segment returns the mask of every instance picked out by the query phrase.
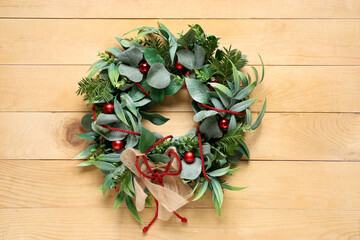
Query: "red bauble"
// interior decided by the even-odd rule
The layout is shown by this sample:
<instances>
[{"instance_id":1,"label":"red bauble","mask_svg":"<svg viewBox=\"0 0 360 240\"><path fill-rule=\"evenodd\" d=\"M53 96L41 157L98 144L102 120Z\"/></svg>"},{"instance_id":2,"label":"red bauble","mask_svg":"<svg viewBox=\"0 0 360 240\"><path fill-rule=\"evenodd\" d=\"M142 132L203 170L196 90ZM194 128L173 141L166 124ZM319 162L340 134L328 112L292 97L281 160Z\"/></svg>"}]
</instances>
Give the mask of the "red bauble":
<instances>
[{"instance_id":1,"label":"red bauble","mask_svg":"<svg viewBox=\"0 0 360 240\"><path fill-rule=\"evenodd\" d=\"M215 77L211 77L210 83L219 83ZM209 89L212 91L214 91L214 88L210 85L209 84Z\"/></svg>"},{"instance_id":2,"label":"red bauble","mask_svg":"<svg viewBox=\"0 0 360 240\"><path fill-rule=\"evenodd\" d=\"M185 69L184 68L184 66L182 65L176 60L174 65L176 69L177 68L179 70Z\"/></svg>"},{"instance_id":3,"label":"red bauble","mask_svg":"<svg viewBox=\"0 0 360 240\"><path fill-rule=\"evenodd\" d=\"M139 65L139 69L141 73L147 73L149 71L150 67L150 65L146 62L141 62Z\"/></svg>"},{"instance_id":4,"label":"red bauble","mask_svg":"<svg viewBox=\"0 0 360 240\"><path fill-rule=\"evenodd\" d=\"M110 103L106 103L103 108L103 109L106 114L110 114L114 112L114 105Z\"/></svg>"},{"instance_id":5,"label":"red bauble","mask_svg":"<svg viewBox=\"0 0 360 240\"><path fill-rule=\"evenodd\" d=\"M185 162L189 164L194 162L195 160L195 154L193 152L189 151L184 154L184 158Z\"/></svg>"},{"instance_id":6,"label":"red bauble","mask_svg":"<svg viewBox=\"0 0 360 240\"><path fill-rule=\"evenodd\" d=\"M223 118L219 121L219 125L220 129L224 130L228 128L230 123L229 120L228 120L224 118Z\"/></svg>"},{"instance_id":7,"label":"red bauble","mask_svg":"<svg viewBox=\"0 0 360 240\"><path fill-rule=\"evenodd\" d=\"M119 150L123 148L124 146L124 142L120 140L115 140L117 141L113 141L112 144L114 150Z\"/></svg>"}]
</instances>

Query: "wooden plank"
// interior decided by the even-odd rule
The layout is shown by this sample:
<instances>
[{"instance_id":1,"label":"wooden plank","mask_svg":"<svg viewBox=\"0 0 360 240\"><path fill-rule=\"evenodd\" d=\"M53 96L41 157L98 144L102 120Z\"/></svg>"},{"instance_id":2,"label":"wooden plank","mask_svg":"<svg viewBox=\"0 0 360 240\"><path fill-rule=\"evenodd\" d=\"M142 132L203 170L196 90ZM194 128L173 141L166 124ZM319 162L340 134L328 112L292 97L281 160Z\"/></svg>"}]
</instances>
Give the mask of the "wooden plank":
<instances>
[{"instance_id":1,"label":"wooden plank","mask_svg":"<svg viewBox=\"0 0 360 240\"><path fill-rule=\"evenodd\" d=\"M179 212L190 220L188 224L183 224L174 217L166 222L159 220L153 225L147 234L143 236L142 229L143 225L135 222L125 208L114 214L112 209L87 208L75 209L53 209L0 209L0 224L2 228L0 237L4 239L94 239L136 239L144 238L151 239L219 239L219 235L224 239L290 239L338 239L359 239L359 222L360 218L359 211L297 210L280 209L276 210L250 209L224 209L222 218L217 216L214 210L206 209L184 209ZM145 223L150 221L154 213L154 209L145 209L142 215Z\"/></svg>"},{"instance_id":2,"label":"wooden plank","mask_svg":"<svg viewBox=\"0 0 360 240\"><path fill-rule=\"evenodd\" d=\"M250 163L242 162L238 165L244 167L235 174L226 178L229 184L237 186L248 186L245 190L239 192L225 190L223 209L232 208L249 208L276 209L280 208L297 209L322 209L345 210L360 210L360 178L359 174L360 168L360 163L319 162L297 162L251 161ZM112 208L116 194L112 190L105 198L100 191L96 191L102 183L104 176L96 167L75 167L80 161L56 160L52 161L40 160L0 160L0 208L46 208L50 207L63 208ZM205 198L195 202L191 202L184 208L213 208L210 194Z\"/></svg>"},{"instance_id":3,"label":"wooden plank","mask_svg":"<svg viewBox=\"0 0 360 240\"><path fill-rule=\"evenodd\" d=\"M221 5L215 0L208 0L206 3L199 0L177 0L170 2L163 0L157 0L147 3L142 1L106 0L99 1L91 0L79 0L75 2L70 0L57 1L43 0L38 0L35 5L34 2L29 0L18 0L14 1L0 1L0 17L33 18L135 18L237 18L358 18L360 13L360 5L358 1L352 0L348 1L324 0L320 1L300 0L291 1L281 0L276 2L268 0L254 2L250 0L238 1L234 0L221 2Z\"/></svg>"},{"instance_id":4,"label":"wooden plank","mask_svg":"<svg viewBox=\"0 0 360 240\"><path fill-rule=\"evenodd\" d=\"M256 88L252 96L263 100L266 95L268 100L267 111L272 112L360 112L360 80L360 66L301 66L269 66L265 68L266 73L264 82ZM76 96L77 83L87 72L88 66L4 66L0 67L0 111L88 111L89 109L80 97ZM191 99L188 95L186 90L181 90L176 96L166 97L164 102L152 110L156 111L192 111L191 104ZM259 101L252 106L252 111L260 111L262 101ZM341 81L345 84L339 84L339 78L333 76L341 76Z\"/></svg>"},{"instance_id":5,"label":"wooden plank","mask_svg":"<svg viewBox=\"0 0 360 240\"><path fill-rule=\"evenodd\" d=\"M286 160L340 160L359 161L360 157L359 147L360 141L360 115L348 113L274 113L265 114L261 128L247 135L247 143L250 149L253 159ZM0 159L71 159L85 148L86 142L74 136L83 132L79 122L83 113L0 113L0 132L5 136L10 136L1 144ZM164 126L153 126L148 121L144 122L144 126L163 135L171 134L175 136L182 135L196 126L192 119L193 113L187 112L172 112L162 114L171 119Z\"/></svg>"},{"instance_id":6,"label":"wooden plank","mask_svg":"<svg viewBox=\"0 0 360 240\"><path fill-rule=\"evenodd\" d=\"M180 25L178 20L161 20L174 33L180 32L187 29L187 24L197 23L201 24L206 32L222 38L221 45L226 46L233 45L234 48L239 48L248 55L251 63L259 64L257 53L261 54L267 65L360 65L360 41L358 41L358 30L360 26L360 20L306 20L302 19L294 20L234 20L230 19L212 20L182 20ZM97 59L96 55L97 51L104 51L107 47L116 45L115 36L120 36L129 30L143 25L156 26L158 20L83 20L75 19L41 20L1 19L0 27L3 31L0 37L0 64L89 64Z\"/></svg>"}]
</instances>

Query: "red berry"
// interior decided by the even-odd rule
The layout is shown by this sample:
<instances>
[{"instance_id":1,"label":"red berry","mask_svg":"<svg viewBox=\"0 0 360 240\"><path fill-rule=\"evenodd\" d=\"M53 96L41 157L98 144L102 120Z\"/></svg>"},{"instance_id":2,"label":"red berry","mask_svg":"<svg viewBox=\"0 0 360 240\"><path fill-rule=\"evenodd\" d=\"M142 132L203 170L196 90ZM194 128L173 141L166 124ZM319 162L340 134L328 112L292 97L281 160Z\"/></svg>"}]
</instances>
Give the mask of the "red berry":
<instances>
[{"instance_id":1,"label":"red berry","mask_svg":"<svg viewBox=\"0 0 360 240\"><path fill-rule=\"evenodd\" d=\"M123 148L124 146L124 142L120 140L115 140L117 141L113 141L112 144L114 150L119 150Z\"/></svg>"},{"instance_id":2,"label":"red berry","mask_svg":"<svg viewBox=\"0 0 360 240\"><path fill-rule=\"evenodd\" d=\"M215 77L211 77L210 83L219 83ZM212 91L214 91L214 88L210 85L209 84L209 89Z\"/></svg>"},{"instance_id":3,"label":"red berry","mask_svg":"<svg viewBox=\"0 0 360 240\"><path fill-rule=\"evenodd\" d=\"M195 160L195 154L193 152L189 151L184 154L184 158L185 162L189 164L194 162Z\"/></svg>"},{"instance_id":4,"label":"red berry","mask_svg":"<svg viewBox=\"0 0 360 240\"><path fill-rule=\"evenodd\" d=\"M147 73L149 71L150 67L150 65L146 62L141 62L139 65L139 69L141 73Z\"/></svg>"},{"instance_id":5,"label":"red berry","mask_svg":"<svg viewBox=\"0 0 360 240\"><path fill-rule=\"evenodd\" d=\"M228 120L224 118L223 118L219 121L219 125L220 129L224 130L228 128L230 123L229 120Z\"/></svg>"},{"instance_id":6,"label":"red berry","mask_svg":"<svg viewBox=\"0 0 360 240\"><path fill-rule=\"evenodd\" d=\"M114 105L111 103L106 103L103 108L103 109L106 114L110 114L114 112Z\"/></svg>"},{"instance_id":7,"label":"red berry","mask_svg":"<svg viewBox=\"0 0 360 240\"><path fill-rule=\"evenodd\" d=\"M182 65L176 60L174 65L176 69L177 68L179 70L185 69L184 68L184 66Z\"/></svg>"}]
</instances>

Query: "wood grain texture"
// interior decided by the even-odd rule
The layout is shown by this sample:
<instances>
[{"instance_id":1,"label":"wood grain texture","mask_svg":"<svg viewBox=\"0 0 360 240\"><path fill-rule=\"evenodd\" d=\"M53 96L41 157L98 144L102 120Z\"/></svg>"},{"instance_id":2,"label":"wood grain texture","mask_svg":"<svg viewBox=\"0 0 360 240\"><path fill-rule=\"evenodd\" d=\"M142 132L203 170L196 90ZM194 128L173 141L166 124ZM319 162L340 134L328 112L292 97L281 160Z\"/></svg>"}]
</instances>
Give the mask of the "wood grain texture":
<instances>
[{"instance_id":1,"label":"wood grain texture","mask_svg":"<svg viewBox=\"0 0 360 240\"><path fill-rule=\"evenodd\" d=\"M239 164L242 168L235 174L225 178L229 184L236 186L246 186L246 189L238 192L225 190L223 209L234 208L246 208L277 209L281 208L296 209L360 210L360 179L359 175L360 163L358 162L344 164L339 162L281 162L271 161L265 162L253 161L248 163L244 161ZM96 167L74 167L82 161L56 160L51 161L41 160L19 160L15 161L5 160L0 160L0 208L112 208L116 194L112 191L104 198L101 191L96 191L102 183L104 176ZM211 199L211 194L203 199L188 204L183 208L214 208Z\"/></svg>"},{"instance_id":2,"label":"wood grain texture","mask_svg":"<svg viewBox=\"0 0 360 240\"><path fill-rule=\"evenodd\" d=\"M266 113L261 126L255 131L247 134L247 142L252 155L252 159L273 160L340 160L359 161L360 157L360 115L348 113ZM80 122L83 113L0 113L0 131L6 136L12 136L1 144L0 159L71 159L85 148L86 142L74 136L83 132ZM193 113L185 112L167 112L162 115L172 119L162 126L156 126L146 121L143 126L164 135L171 134L175 136L182 135L196 126L192 119Z\"/></svg>"},{"instance_id":3,"label":"wood grain texture","mask_svg":"<svg viewBox=\"0 0 360 240\"><path fill-rule=\"evenodd\" d=\"M251 96L258 97L262 100L267 96L267 112L360 112L360 66L266 66L264 82L255 89ZM88 66L0 66L0 111L88 111L89 109L80 97L76 96L77 83L87 72ZM186 90L181 90L177 95L165 98L163 103L154 107L153 111L192 111L190 98ZM250 108L256 112L260 110L262 101L258 101ZM342 84L338 84L340 76Z\"/></svg>"},{"instance_id":4,"label":"wood grain texture","mask_svg":"<svg viewBox=\"0 0 360 240\"><path fill-rule=\"evenodd\" d=\"M358 1L354 0L343 1L329 0L320 0L316 1L306 0L298 0L288 1L284 0L274 1L269 0L257 1L246 0L242 1L231 0L225 1L220 4L215 0L207 0L206 2L199 0L173 0L170 5L167 0L157 0L148 2L140 1L108 0L79 0L75 1L69 0L56 1L46 0L37 0L35 5L31 0L9 0L0 2L0 17L33 18L135 18L238 18L340 18L359 18L360 14L360 5Z\"/></svg>"},{"instance_id":5,"label":"wood grain texture","mask_svg":"<svg viewBox=\"0 0 360 240\"><path fill-rule=\"evenodd\" d=\"M360 65L360 43L359 38L360 20L306 20L302 19L294 20L209 20L197 19L189 20L181 20L182 25L176 20L166 20L162 21L172 32L176 33L187 29L187 24L199 23L207 33L210 33L222 38L221 45L227 47L231 45L242 50L244 54L249 55L249 61L254 64L259 64L257 53L261 54L267 65ZM96 60L97 51L103 51L110 46L116 46L115 36L120 36L124 33L139 26L156 26L157 20L88 20L68 19L44 20L32 19L28 20L16 19L1 19L0 27L3 31L0 37L0 64L90 64Z\"/></svg>"},{"instance_id":6,"label":"wood grain texture","mask_svg":"<svg viewBox=\"0 0 360 240\"><path fill-rule=\"evenodd\" d=\"M213 209L183 209L179 212L189 219L189 224L184 224L173 217L168 222L157 221L146 235L140 234L141 224L135 222L125 208L114 214L112 209L96 208L89 209L83 208L63 209L44 208L40 209L0 209L0 225L2 229L0 236L5 239L136 239L219 239L219 235L224 239L290 239L316 239L359 239L359 229L360 211L336 211L279 209L275 210L255 209L224 209L222 217L218 217ZM142 216L145 222L150 221L154 213L154 209L145 209Z\"/></svg>"}]
</instances>

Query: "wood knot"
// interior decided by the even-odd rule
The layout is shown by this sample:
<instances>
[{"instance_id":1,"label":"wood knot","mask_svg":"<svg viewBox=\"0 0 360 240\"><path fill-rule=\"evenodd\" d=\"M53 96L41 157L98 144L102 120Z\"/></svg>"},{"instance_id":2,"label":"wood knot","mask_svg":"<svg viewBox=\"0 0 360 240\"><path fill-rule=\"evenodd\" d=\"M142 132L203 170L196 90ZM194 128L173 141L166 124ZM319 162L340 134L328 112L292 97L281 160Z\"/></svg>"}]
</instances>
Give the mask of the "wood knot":
<instances>
[{"instance_id":1,"label":"wood knot","mask_svg":"<svg viewBox=\"0 0 360 240\"><path fill-rule=\"evenodd\" d=\"M65 136L66 142L73 146L78 146L82 144L85 140L79 138L75 135L86 133L87 131L82 127L80 121L79 123L78 119L75 120L76 119L72 120L64 126L65 128Z\"/></svg>"}]
</instances>

